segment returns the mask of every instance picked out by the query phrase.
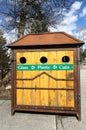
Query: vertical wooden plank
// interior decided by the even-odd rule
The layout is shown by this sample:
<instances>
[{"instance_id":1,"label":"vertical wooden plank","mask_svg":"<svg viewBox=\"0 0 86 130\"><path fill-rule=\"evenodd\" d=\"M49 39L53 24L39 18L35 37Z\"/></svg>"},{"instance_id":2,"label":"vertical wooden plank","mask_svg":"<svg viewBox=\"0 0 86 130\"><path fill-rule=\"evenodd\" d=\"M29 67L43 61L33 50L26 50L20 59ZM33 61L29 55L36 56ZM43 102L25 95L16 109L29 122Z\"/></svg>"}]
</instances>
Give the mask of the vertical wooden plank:
<instances>
[{"instance_id":1,"label":"vertical wooden plank","mask_svg":"<svg viewBox=\"0 0 86 130\"><path fill-rule=\"evenodd\" d=\"M67 106L70 107L74 107L74 90L68 90L67 93ZM74 81L67 81L67 88L74 89Z\"/></svg>"},{"instance_id":2,"label":"vertical wooden plank","mask_svg":"<svg viewBox=\"0 0 86 130\"><path fill-rule=\"evenodd\" d=\"M31 99L32 101L31 96L32 91L30 90L23 90L23 95L24 93L23 97L24 95L23 100L23 104L26 105L31 105ZM23 52L23 55L26 59L26 66L28 63L28 66L31 62L32 52ZM23 81L23 87L32 88L32 81L30 80L27 80ZM28 79L32 77L31 72L31 71L26 70L28 71L23 71L23 78L24 78Z\"/></svg>"},{"instance_id":3,"label":"vertical wooden plank","mask_svg":"<svg viewBox=\"0 0 86 130\"><path fill-rule=\"evenodd\" d=\"M26 88L31 88L32 87L31 82L33 81L29 80L23 80L23 87Z\"/></svg>"},{"instance_id":4,"label":"vertical wooden plank","mask_svg":"<svg viewBox=\"0 0 86 130\"><path fill-rule=\"evenodd\" d=\"M57 55L56 51L48 51L48 64L57 64ZM57 73L55 69L55 71L53 70L48 71L46 72L48 73L54 77L56 77Z\"/></svg>"},{"instance_id":5,"label":"vertical wooden plank","mask_svg":"<svg viewBox=\"0 0 86 130\"><path fill-rule=\"evenodd\" d=\"M17 65L20 64L20 59L22 56L22 52L16 52L16 63Z\"/></svg>"},{"instance_id":6,"label":"vertical wooden plank","mask_svg":"<svg viewBox=\"0 0 86 130\"><path fill-rule=\"evenodd\" d=\"M31 90L33 95L32 97L33 99L33 104L36 105L40 105L40 91L38 90L33 91L35 90ZM39 88L40 87L39 84L39 77L35 79L32 81L33 88Z\"/></svg>"},{"instance_id":7,"label":"vertical wooden plank","mask_svg":"<svg viewBox=\"0 0 86 130\"><path fill-rule=\"evenodd\" d=\"M74 80L74 70L68 70L67 73L66 78L69 80Z\"/></svg>"},{"instance_id":8,"label":"vertical wooden plank","mask_svg":"<svg viewBox=\"0 0 86 130\"><path fill-rule=\"evenodd\" d=\"M49 90L49 97L48 95L49 101L49 106L57 106L58 100L58 95L57 90Z\"/></svg>"},{"instance_id":9,"label":"vertical wooden plank","mask_svg":"<svg viewBox=\"0 0 86 130\"><path fill-rule=\"evenodd\" d=\"M22 52L17 52L16 55L16 65L20 64L20 59L23 55ZM23 71L20 71L16 70L16 78L22 78L23 73L21 72Z\"/></svg>"},{"instance_id":10,"label":"vertical wooden plank","mask_svg":"<svg viewBox=\"0 0 86 130\"><path fill-rule=\"evenodd\" d=\"M23 103L24 105L29 104L30 106L31 100L31 90L29 90L29 91L24 89L23 92ZM31 52L23 52L23 57L27 58L26 59L26 61L25 65L32 63L31 62ZM23 79L27 79L31 78L31 74L30 71L26 70L28 71L23 70ZM27 88L26 87L28 88L33 86L32 85L32 84L30 80L26 81L28 80L24 80L22 81L23 83L23 87Z\"/></svg>"},{"instance_id":11,"label":"vertical wooden plank","mask_svg":"<svg viewBox=\"0 0 86 130\"><path fill-rule=\"evenodd\" d=\"M20 103L22 106L23 101L22 100L22 92L24 92L20 89L17 90L16 88L16 102L19 106ZM23 55L22 52L17 52L16 55L16 65L20 64L20 59ZM16 69L16 78L19 79L17 78L22 78L23 76L23 72L21 71L17 71ZM16 87L22 87L22 81L16 81Z\"/></svg>"},{"instance_id":12,"label":"vertical wooden plank","mask_svg":"<svg viewBox=\"0 0 86 130\"><path fill-rule=\"evenodd\" d=\"M35 105L40 105L40 94L39 90L32 90L32 96L33 94L32 100L32 104ZM40 63L39 56L39 52L32 52L32 64L38 65ZM35 88L39 88L39 77L38 77L33 80L32 81L32 87ZM33 73L33 77L35 77L39 75L39 71L35 70L37 71L33 71L30 73Z\"/></svg>"},{"instance_id":13,"label":"vertical wooden plank","mask_svg":"<svg viewBox=\"0 0 86 130\"><path fill-rule=\"evenodd\" d=\"M22 90L21 89L17 89L16 92L16 97L17 95L16 101L17 105L22 105L23 101L22 103Z\"/></svg>"},{"instance_id":14,"label":"vertical wooden plank","mask_svg":"<svg viewBox=\"0 0 86 130\"><path fill-rule=\"evenodd\" d=\"M31 94L30 96L31 90L25 89L23 91L23 105L31 105L31 96L30 98Z\"/></svg>"},{"instance_id":15,"label":"vertical wooden plank","mask_svg":"<svg viewBox=\"0 0 86 130\"><path fill-rule=\"evenodd\" d=\"M49 101L49 105L51 106L55 105L56 107L58 103L58 98L57 94L59 93L56 93L56 90L51 90L53 91L49 91L49 97L48 95ZM56 81L53 79L49 78L49 89L56 88Z\"/></svg>"},{"instance_id":16,"label":"vertical wooden plank","mask_svg":"<svg viewBox=\"0 0 86 130\"><path fill-rule=\"evenodd\" d=\"M41 99L40 102L40 106L48 106L48 90L42 90L44 89L40 90L41 97L39 98Z\"/></svg>"},{"instance_id":17,"label":"vertical wooden plank","mask_svg":"<svg viewBox=\"0 0 86 130\"><path fill-rule=\"evenodd\" d=\"M66 90L62 90L58 90L58 106L60 106L61 108L61 106L65 107L66 105ZM65 89L66 87L66 81L58 81L58 88L62 89L61 88Z\"/></svg>"},{"instance_id":18,"label":"vertical wooden plank","mask_svg":"<svg viewBox=\"0 0 86 130\"><path fill-rule=\"evenodd\" d=\"M36 65L40 63L39 58L39 52L30 52L31 54L31 60L29 64L31 65L34 64ZM39 74L39 71L35 70L37 71L30 71L30 77L33 78Z\"/></svg>"},{"instance_id":19,"label":"vertical wooden plank","mask_svg":"<svg viewBox=\"0 0 86 130\"><path fill-rule=\"evenodd\" d=\"M48 59L48 52L46 51L43 51L39 52L39 60L40 62L38 63L42 64L44 63L41 63L40 59L42 58L40 57L46 57ZM48 64L49 62L49 60L47 60L47 62L43 64Z\"/></svg>"},{"instance_id":20,"label":"vertical wooden plank","mask_svg":"<svg viewBox=\"0 0 86 130\"><path fill-rule=\"evenodd\" d=\"M65 89L66 87L66 81L58 81L58 88L63 89L61 88Z\"/></svg>"},{"instance_id":21,"label":"vertical wooden plank","mask_svg":"<svg viewBox=\"0 0 86 130\"><path fill-rule=\"evenodd\" d=\"M26 59L26 61L25 65L29 65L31 63L31 59L32 55L31 54L33 53L29 52L23 52L23 57L27 58ZM26 70L28 71L23 71L23 78L27 78L27 79L31 78L31 74L30 71Z\"/></svg>"},{"instance_id":22,"label":"vertical wooden plank","mask_svg":"<svg viewBox=\"0 0 86 130\"><path fill-rule=\"evenodd\" d=\"M74 89L74 81L67 81L66 85L67 83L66 87L67 85L67 88Z\"/></svg>"},{"instance_id":23,"label":"vertical wooden plank","mask_svg":"<svg viewBox=\"0 0 86 130\"><path fill-rule=\"evenodd\" d=\"M66 107L66 90L58 90L58 98L59 102L58 106L61 107Z\"/></svg>"},{"instance_id":24,"label":"vertical wooden plank","mask_svg":"<svg viewBox=\"0 0 86 130\"><path fill-rule=\"evenodd\" d=\"M65 51L57 51L57 64L64 64L62 61L62 57L65 56ZM58 79L66 79L66 71L64 70L58 70L58 71L57 75Z\"/></svg>"},{"instance_id":25,"label":"vertical wooden plank","mask_svg":"<svg viewBox=\"0 0 86 130\"><path fill-rule=\"evenodd\" d=\"M72 51L65 51L65 55L69 57L69 62L67 63L71 64L74 64L74 52Z\"/></svg>"},{"instance_id":26,"label":"vertical wooden plank","mask_svg":"<svg viewBox=\"0 0 86 130\"><path fill-rule=\"evenodd\" d=\"M35 105L40 106L40 90L35 90Z\"/></svg>"},{"instance_id":27,"label":"vertical wooden plank","mask_svg":"<svg viewBox=\"0 0 86 130\"><path fill-rule=\"evenodd\" d=\"M57 106L58 102L57 91L55 90L49 90L49 94L48 99L49 97L48 101L49 99L49 106ZM48 63L51 64L56 64L57 62L56 63L57 59L57 55L56 51L49 51L48 54ZM52 79L50 76L49 78L49 82L48 87L49 89L56 88L57 87L57 83L55 79ZM57 71L56 70L54 71L55 70L51 70L46 72L55 78L57 78Z\"/></svg>"},{"instance_id":28,"label":"vertical wooden plank","mask_svg":"<svg viewBox=\"0 0 86 130\"><path fill-rule=\"evenodd\" d=\"M61 106L63 107L66 106L66 91L64 90L58 90L58 106L62 107ZM57 64L64 64L62 61L62 57L65 56L65 51L57 51ZM66 79L66 71L64 70L58 70L57 74L57 78L60 79ZM56 83L58 83L58 87L59 89L62 88L66 88L66 81L61 81L61 80Z\"/></svg>"},{"instance_id":29,"label":"vertical wooden plank","mask_svg":"<svg viewBox=\"0 0 86 130\"><path fill-rule=\"evenodd\" d=\"M41 90L40 93L40 105L45 106L49 105L48 104L48 90ZM48 88L48 76L44 74L39 77L40 88ZM47 58L48 58L48 52L44 51L45 52L40 52L40 58L44 56ZM44 70L45 71L40 71L40 73L44 72L48 72ZM46 64L49 62L45 63ZM42 63L41 62L41 64L42 64Z\"/></svg>"},{"instance_id":30,"label":"vertical wooden plank","mask_svg":"<svg viewBox=\"0 0 86 130\"><path fill-rule=\"evenodd\" d=\"M68 89L67 94L67 98L66 96L67 100L67 107L74 107L74 90L70 90L70 92ZM75 65L74 64L74 52L72 51L66 51L66 56L68 56L70 60L68 63L71 64ZM74 70L68 70L67 73L67 79L72 80L70 79L74 79ZM74 80L72 81L67 81L67 88L74 89Z\"/></svg>"},{"instance_id":31,"label":"vertical wooden plank","mask_svg":"<svg viewBox=\"0 0 86 130\"><path fill-rule=\"evenodd\" d=\"M16 80L16 87L19 88L23 87L22 82L21 80Z\"/></svg>"},{"instance_id":32,"label":"vertical wooden plank","mask_svg":"<svg viewBox=\"0 0 86 130\"><path fill-rule=\"evenodd\" d=\"M74 66L74 52L72 51L66 51L66 56L68 56L70 60L69 60L68 64L73 64ZM74 79L74 70L69 70L68 69L66 78L69 79Z\"/></svg>"},{"instance_id":33,"label":"vertical wooden plank","mask_svg":"<svg viewBox=\"0 0 86 130\"><path fill-rule=\"evenodd\" d=\"M41 91L40 96L40 105L46 105L44 106L48 105L48 90L47 89L45 90L41 90L40 93ZM41 74L40 81L40 88L45 89L43 88L48 88L48 75L47 77L44 73L42 76Z\"/></svg>"},{"instance_id":34,"label":"vertical wooden plank","mask_svg":"<svg viewBox=\"0 0 86 130\"><path fill-rule=\"evenodd\" d=\"M67 107L74 107L74 91L72 90L68 90L67 93Z\"/></svg>"}]
</instances>

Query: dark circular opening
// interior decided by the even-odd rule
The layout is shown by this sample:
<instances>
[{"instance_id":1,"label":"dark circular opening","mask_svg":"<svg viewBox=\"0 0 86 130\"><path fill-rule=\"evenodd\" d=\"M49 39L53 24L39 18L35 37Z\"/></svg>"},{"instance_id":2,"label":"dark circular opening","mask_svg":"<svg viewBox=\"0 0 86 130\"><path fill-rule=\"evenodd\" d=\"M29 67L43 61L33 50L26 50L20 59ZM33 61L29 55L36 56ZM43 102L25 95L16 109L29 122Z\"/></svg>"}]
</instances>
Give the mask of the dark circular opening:
<instances>
[{"instance_id":1,"label":"dark circular opening","mask_svg":"<svg viewBox=\"0 0 86 130\"><path fill-rule=\"evenodd\" d=\"M70 60L71 59L67 56L63 56L65 57L62 57L62 62L69 62Z\"/></svg>"},{"instance_id":2,"label":"dark circular opening","mask_svg":"<svg viewBox=\"0 0 86 130\"><path fill-rule=\"evenodd\" d=\"M40 58L40 62L42 63L46 63L48 59L44 56Z\"/></svg>"},{"instance_id":3,"label":"dark circular opening","mask_svg":"<svg viewBox=\"0 0 86 130\"><path fill-rule=\"evenodd\" d=\"M25 57L21 57L20 59L20 63L25 64L26 62L26 58Z\"/></svg>"}]
</instances>

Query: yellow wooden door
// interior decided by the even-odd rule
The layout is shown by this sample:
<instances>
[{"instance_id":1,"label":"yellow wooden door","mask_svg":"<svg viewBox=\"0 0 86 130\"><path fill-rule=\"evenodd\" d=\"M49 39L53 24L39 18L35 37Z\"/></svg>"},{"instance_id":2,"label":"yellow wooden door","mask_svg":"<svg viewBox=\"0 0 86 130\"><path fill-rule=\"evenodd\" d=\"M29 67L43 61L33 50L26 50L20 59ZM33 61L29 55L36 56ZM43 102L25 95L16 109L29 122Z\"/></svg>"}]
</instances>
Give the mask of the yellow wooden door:
<instances>
[{"instance_id":1,"label":"yellow wooden door","mask_svg":"<svg viewBox=\"0 0 86 130\"><path fill-rule=\"evenodd\" d=\"M66 107L73 107L75 106L74 101L74 59L74 53L75 52L66 50L64 51L55 51L57 50L50 51L50 50L48 51L29 52L17 52L16 55L16 104L18 105L22 105L41 106L47 106Z\"/></svg>"}]
</instances>

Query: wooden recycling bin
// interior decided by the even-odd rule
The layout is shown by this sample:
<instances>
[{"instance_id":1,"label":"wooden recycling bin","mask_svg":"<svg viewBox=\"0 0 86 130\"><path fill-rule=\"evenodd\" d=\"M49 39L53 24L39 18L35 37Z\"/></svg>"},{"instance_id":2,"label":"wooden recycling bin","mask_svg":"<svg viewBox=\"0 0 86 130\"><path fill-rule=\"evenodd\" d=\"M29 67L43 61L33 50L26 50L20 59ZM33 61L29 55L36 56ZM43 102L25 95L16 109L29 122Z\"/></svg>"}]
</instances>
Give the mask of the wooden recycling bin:
<instances>
[{"instance_id":1,"label":"wooden recycling bin","mask_svg":"<svg viewBox=\"0 0 86 130\"><path fill-rule=\"evenodd\" d=\"M52 33L32 34L26 35L26 36L20 39L9 45L9 46L12 50L13 54L12 63L12 115L16 111L42 112L52 113L67 114L76 115L80 121L81 117L80 92L80 82L79 61L79 47L84 44L83 43L83 42L71 36L64 32L58 32L56 33Z\"/></svg>"}]
</instances>

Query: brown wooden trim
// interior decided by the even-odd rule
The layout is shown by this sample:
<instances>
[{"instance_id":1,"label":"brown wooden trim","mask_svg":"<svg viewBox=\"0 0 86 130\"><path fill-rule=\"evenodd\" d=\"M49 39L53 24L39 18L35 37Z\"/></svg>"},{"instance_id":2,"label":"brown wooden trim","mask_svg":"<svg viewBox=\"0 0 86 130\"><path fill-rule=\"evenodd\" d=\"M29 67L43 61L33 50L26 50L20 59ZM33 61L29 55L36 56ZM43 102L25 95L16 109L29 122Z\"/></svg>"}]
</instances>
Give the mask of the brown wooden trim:
<instances>
[{"instance_id":1,"label":"brown wooden trim","mask_svg":"<svg viewBox=\"0 0 86 130\"><path fill-rule=\"evenodd\" d=\"M11 75L12 79L11 80L11 86L12 84L11 91L11 113L13 116L14 110L13 109L15 105L15 65L12 61L12 65L10 66L12 66ZM15 55L13 50L12 54L12 58L14 58L14 54Z\"/></svg>"},{"instance_id":2,"label":"brown wooden trim","mask_svg":"<svg viewBox=\"0 0 86 130\"><path fill-rule=\"evenodd\" d=\"M25 89L38 90L65 90L66 91L71 90L71 91L76 89L68 88L34 88L22 87L16 87L16 89Z\"/></svg>"},{"instance_id":3,"label":"brown wooden trim","mask_svg":"<svg viewBox=\"0 0 86 130\"><path fill-rule=\"evenodd\" d=\"M55 78L52 76L53 79L57 81L74 81L74 79L59 79ZM18 78L15 80L33 80L38 77L33 77L35 78L29 78L28 79L26 78L21 79L23 78Z\"/></svg>"},{"instance_id":4,"label":"brown wooden trim","mask_svg":"<svg viewBox=\"0 0 86 130\"><path fill-rule=\"evenodd\" d=\"M78 94L77 99L77 103L78 115L81 121L81 97L80 84L80 64L78 62L77 69L78 80L77 83L77 96ZM78 46L77 51L77 58L80 62L80 48Z\"/></svg>"},{"instance_id":5,"label":"brown wooden trim","mask_svg":"<svg viewBox=\"0 0 86 130\"><path fill-rule=\"evenodd\" d=\"M66 49L64 50L65 49L61 47L62 48L48 48L42 49L44 48L40 49L36 48L38 49L27 49L27 50L23 48L22 50L20 49L15 50L14 49L15 53L18 52L27 52L25 51L30 52L37 52L46 51L44 52L48 51L65 51L65 50L69 51L76 51L76 48L71 48L73 47L69 48L65 48Z\"/></svg>"},{"instance_id":6,"label":"brown wooden trim","mask_svg":"<svg viewBox=\"0 0 86 130\"><path fill-rule=\"evenodd\" d=\"M50 106L50 107L45 106L39 107L41 106L35 106L21 105L16 105L14 109L15 111L19 111L24 112L22 111L33 112L37 112L35 113L39 112L37 113L41 112L45 113L58 114L71 115L72 115L75 116L73 115L77 116L78 120L80 120L80 119L77 114L78 114L75 108L71 107L54 107Z\"/></svg>"},{"instance_id":7,"label":"brown wooden trim","mask_svg":"<svg viewBox=\"0 0 86 130\"><path fill-rule=\"evenodd\" d=\"M35 105L37 106L31 105L16 105L15 107L27 108L25 109L29 108L36 109L42 109L53 110L51 109L56 110L58 110L56 111L60 110L71 111L69 110L75 111L77 110L73 107L63 107L57 106L59 107L55 106L39 106Z\"/></svg>"},{"instance_id":8,"label":"brown wooden trim","mask_svg":"<svg viewBox=\"0 0 86 130\"><path fill-rule=\"evenodd\" d=\"M58 49L63 48L77 48L75 47L79 46L79 44L75 43L71 43L70 45L70 43L60 44L57 45L52 43L53 44L49 44L43 45L44 44L40 45L28 45L30 46L26 45L18 46L11 46L13 47L8 46L12 49L17 49L15 50L20 49L27 49L25 50L30 49L35 49L33 50L38 49L47 49L45 48L50 49L48 48L53 49L51 48L55 49L53 48L60 48ZM83 42L83 44L84 44L84 43ZM82 45L80 45L80 46L81 46Z\"/></svg>"}]
</instances>

